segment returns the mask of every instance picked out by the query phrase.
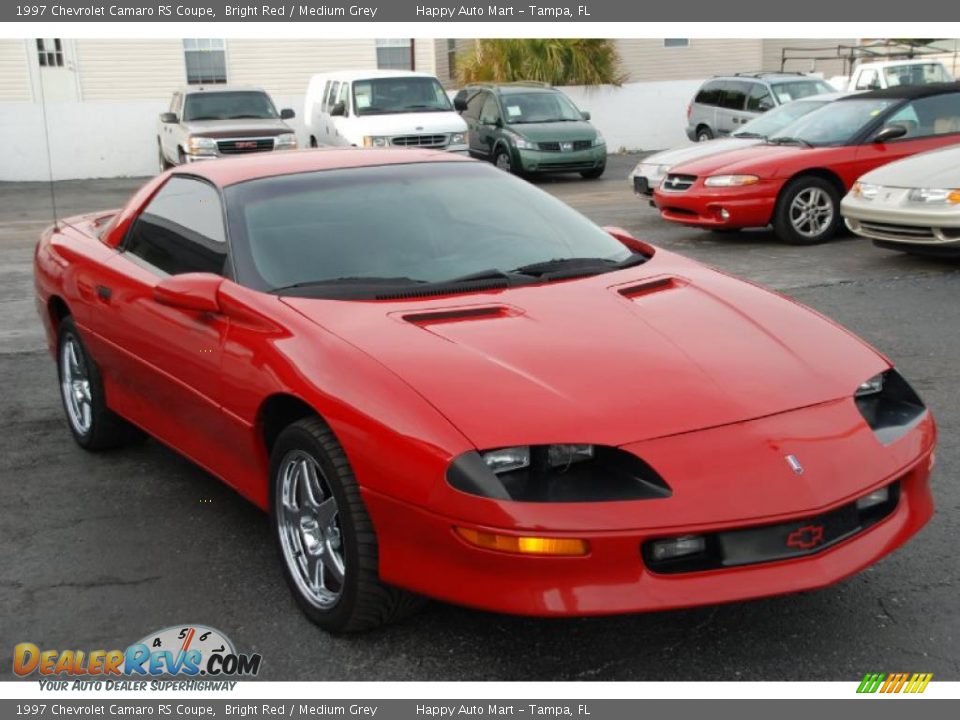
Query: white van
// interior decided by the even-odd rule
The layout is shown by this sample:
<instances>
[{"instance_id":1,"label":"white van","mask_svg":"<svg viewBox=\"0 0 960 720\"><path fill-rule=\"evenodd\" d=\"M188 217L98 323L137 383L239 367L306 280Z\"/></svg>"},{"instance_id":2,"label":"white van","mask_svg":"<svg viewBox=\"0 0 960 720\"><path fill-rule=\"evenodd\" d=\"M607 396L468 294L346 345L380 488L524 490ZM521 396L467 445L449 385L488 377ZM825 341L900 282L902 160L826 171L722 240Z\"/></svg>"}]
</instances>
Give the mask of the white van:
<instances>
[{"instance_id":1,"label":"white van","mask_svg":"<svg viewBox=\"0 0 960 720\"><path fill-rule=\"evenodd\" d=\"M313 76L308 85L303 116L309 145L313 147L328 145L333 146L382 147L394 146L428 148L463 153L468 153L467 125L453 107L444 89L436 77L426 73L393 70L334 71Z\"/></svg>"}]
</instances>

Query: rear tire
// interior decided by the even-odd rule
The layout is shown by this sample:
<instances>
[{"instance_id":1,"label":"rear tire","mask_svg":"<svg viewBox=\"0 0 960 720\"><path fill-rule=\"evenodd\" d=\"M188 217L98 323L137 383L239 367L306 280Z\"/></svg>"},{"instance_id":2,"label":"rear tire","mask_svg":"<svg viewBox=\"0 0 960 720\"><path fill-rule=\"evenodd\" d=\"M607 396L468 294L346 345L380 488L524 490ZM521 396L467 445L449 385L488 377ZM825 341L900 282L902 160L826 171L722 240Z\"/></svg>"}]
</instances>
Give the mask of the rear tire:
<instances>
[{"instance_id":1,"label":"rear tire","mask_svg":"<svg viewBox=\"0 0 960 720\"><path fill-rule=\"evenodd\" d=\"M97 366L86 350L72 318L66 317L61 321L58 333L57 364L63 406L72 435L79 446L88 451L97 451L124 445L143 438L142 432L109 410L106 401L101 375Z\"/></svg>"},{"instance_id":2,"label":"rear tire","mask_svg":"<svg viewBox=\"0 0 960 720\"><path fill-rule=\"evenodd\" d=\"M696 142L705 142L714 139L714 134L711 129L707 126L701 125L703 126L698 127L696 133Z\"/></svg>"},{"instance_id":3,"label":"rear tire","mask_svg":"<svg viewBox=\"0 0 960 720\"><path fill-rule=\"evenodd\" d=\"M312 136L311 135L309 142L310 147L313 148L318 148L319 146L316 137Z\"/></svg>"},{"instance_id":4,"label":"rear tire","mask_svg":"<svg viewBox=\"0 0 960 720\"><path fill-rule=\"evenodd\" d=\"M381 582L379 575L378 540L347 458L331 429L318 417L309 417L293 423L280 433L271 452L270 470L271 488L271 518L285 579L301 609L312 622L332 633L350 633L370 630L398 620L417 611L425 602L423 598Z\"/></svg>"},{"instance_id":5,"label":"rear tire","mask_svg":"<svg viewBox=\"0 0 960 720\"><path fill-rule=\"evenodd\" d=\"M840 193L830 181L817 176L802 176L790 181L781 192L774 214L774 232L785 243L802 246L819 244L833 239L837 233L841 223L840 210Z\"/></svg>"}]
</instances>

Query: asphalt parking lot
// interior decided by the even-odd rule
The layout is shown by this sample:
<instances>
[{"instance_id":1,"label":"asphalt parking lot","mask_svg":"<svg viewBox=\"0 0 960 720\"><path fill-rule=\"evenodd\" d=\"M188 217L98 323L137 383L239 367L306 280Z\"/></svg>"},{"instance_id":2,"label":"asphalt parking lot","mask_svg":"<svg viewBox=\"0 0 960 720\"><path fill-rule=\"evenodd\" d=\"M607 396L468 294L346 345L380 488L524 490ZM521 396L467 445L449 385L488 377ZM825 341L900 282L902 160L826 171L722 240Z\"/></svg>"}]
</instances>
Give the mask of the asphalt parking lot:
<instances>
[{"instance_id":1,"label":"asphalt parking lot","mask_svg":"<svg viewBox=\"0 0 960 720\"><path fill-rule=\"evenodd\" d=\"M855 680L867 672L933 672L936 679L960 680L960 574L956 546L960 500L956 472L960 465L960 388L956 362L960 354L960 264L922 260L885 252L850 237L816 248L782 246L768 231L719 236L667 225L633 196L625 179L636 158L614 156L602 181L567 179L539 183L601 224L621 226L654 243L782 291L840 321L892 357L932 407L942 431L934 480L937 515L912 543L860 575L819 592L692 610L617 617L549 621L499 616L434 603L407 623L360 637L332 638L303 619L283 583L265 516L214 479L154 441L102 455L83 453L70 439L58 397L54 364L45 352L39 322L33 310L31 256L37 234L50 220L49 190L46 185L0 183L0 550L0 668L11 668L13 644L29 641L48 648L121 648L156 629L183 623L203 623L223 630L241 651L263 654L262 678L277 680ZM143 179L59 182L56 197L61 215L118 206Z\"/></svg>"}]
</instances>

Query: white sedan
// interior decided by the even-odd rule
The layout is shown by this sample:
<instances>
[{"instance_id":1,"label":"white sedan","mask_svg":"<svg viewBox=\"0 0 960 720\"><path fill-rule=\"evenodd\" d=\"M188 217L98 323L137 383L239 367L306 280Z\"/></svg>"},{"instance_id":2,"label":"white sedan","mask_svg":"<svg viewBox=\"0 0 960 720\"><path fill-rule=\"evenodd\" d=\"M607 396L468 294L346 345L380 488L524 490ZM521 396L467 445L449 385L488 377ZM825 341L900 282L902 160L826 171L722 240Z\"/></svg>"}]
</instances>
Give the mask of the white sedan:
<instances>
[{"instance_id":1,"label":"white sedan","mask_svg":"<svg viewBox=\"0 0 960 720\"><path fill-rule=\"evenodd\" d=\"M844 95L844 93L825 93L796 100L769 111L747 123L738 131L725 138L712 140L659 152L645 157L628 176L636 194L651 198L654 191L673 167L719 153L735 150L760 144L794 121Z\"/></svg>"},{"instance_id":2,"label":"white sedan","mask_svg":"<svg viewBox=\"0 0 960 720\"><path fill-rule=\"evenodd\" d=\"M861 177L841 203L841 211L850 230L859 235L873 240L876 246L917 254L936 255L960 255L960 144L945 148L913 156L881 167Z\"/></svg>"}]
</instances>

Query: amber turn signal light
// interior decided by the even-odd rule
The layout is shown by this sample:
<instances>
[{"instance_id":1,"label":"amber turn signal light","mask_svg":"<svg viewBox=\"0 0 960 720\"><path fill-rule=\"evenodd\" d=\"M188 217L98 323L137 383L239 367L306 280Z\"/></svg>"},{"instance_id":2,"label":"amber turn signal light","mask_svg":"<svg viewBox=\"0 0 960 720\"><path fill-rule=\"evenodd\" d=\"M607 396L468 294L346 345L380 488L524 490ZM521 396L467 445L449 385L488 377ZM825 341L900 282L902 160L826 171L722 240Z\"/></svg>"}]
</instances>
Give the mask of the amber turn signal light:
<instances>
[{"instance_id":1,"label":"amber turn signal light","mask_svg":"<svg viewBox=\"0 0 960 720\"><path fill-rule=\"evenodd\" d=\"M469 544L486 549L517 554L559 556L582 556L587 554L589 550L589 544L584 540L573 538L555 538L503 535L459 527L455 527L455 532Z\"/></svg>"}]
</instances>

